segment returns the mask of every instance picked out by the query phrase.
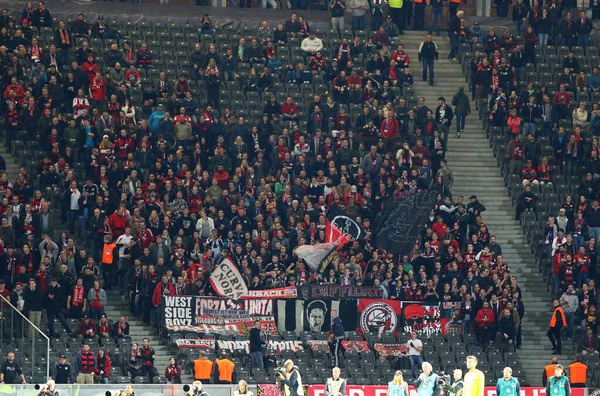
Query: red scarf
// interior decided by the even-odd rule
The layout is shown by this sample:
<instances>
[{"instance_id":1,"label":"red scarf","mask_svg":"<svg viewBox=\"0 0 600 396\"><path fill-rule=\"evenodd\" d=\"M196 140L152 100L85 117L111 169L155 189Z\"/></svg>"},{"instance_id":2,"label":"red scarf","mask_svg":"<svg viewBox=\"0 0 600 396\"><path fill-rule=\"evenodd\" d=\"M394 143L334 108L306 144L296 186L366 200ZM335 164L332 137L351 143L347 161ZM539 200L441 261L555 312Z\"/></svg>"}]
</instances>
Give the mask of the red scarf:
<instances>
[{"instance_id":1,"label":"red scarf","mask_svg":"<svg viewBox=\"0 0 600 396\"><path fill-rule=\"evenodd\" d=\"M100 294L99 289L94 289L95 294L94 299L91 305L94 308L102 308L103 306L100 302Z\"/></svg>"},{"instance_id":2,"label":"red scarf","mask_svg":"<svg viewBox=\"0 0 600 396\"><path fill-rule=\"evenodd\" d=\"M82 305L84 298L84 294L85 290L83 286L78 286L76 285L73 290L73 294L72 303L73 306L78 306Z\"/></svg>"},{"instance_id":3,"label":"red scarf","mask_svg":"<svg viewBox=\"0 0 600 396\"><path fill-rule=\"evenodd\" d=\"M70 41L69 35L66 29L62 30L58 30L60 31L60 33L62 44L67 45L71 42Z\"/></svg>"}]
</instances>

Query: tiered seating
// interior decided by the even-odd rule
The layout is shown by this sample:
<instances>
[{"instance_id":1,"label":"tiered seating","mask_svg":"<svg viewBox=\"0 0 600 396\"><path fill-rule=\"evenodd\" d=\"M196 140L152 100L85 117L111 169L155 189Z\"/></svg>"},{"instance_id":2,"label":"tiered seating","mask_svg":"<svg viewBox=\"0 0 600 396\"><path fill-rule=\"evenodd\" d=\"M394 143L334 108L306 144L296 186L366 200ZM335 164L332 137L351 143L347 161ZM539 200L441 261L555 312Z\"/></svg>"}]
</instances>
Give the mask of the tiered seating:
<instances>
[{"instance_id":1,"label":"tiered seating","mask_svg":"<svg viewBox=\"0 0 600 396\"><path fill-rule=\"evenodd\" d=\"M440 333L428 339L423 339L423 359L431 363L435 372L451 373L455 368L463 367L467 355L476 355L480 361L478 366L486 375L488 386L493 386L497 378L502 375L502 371L507 365L511 366L522 384L528 384L525 374L516 354L512 351L504 354L490 348L485 351L477 344L473 335L443 337ZM346 352L343 360L342 377L357 385L379 385L390 381L397 369L401 370L405 379L409 381L412 376L408 359L382 358L374 349L374 344L379 342L389 344L404 344L409 338L409 333L400 333L397 338L391 333L383 334L381 338L377 333L367 333L364 337L359 332L347 332L347 340L365 340L371 350L362 353ZM327 339L308 332L301 332L299 337L293 332L284 332L279 336L270 336L274 340L301 340L304 348L300 351L285 350L276 355L279 365L287 358L293 359L299 368L305 383L312 384L322 384L331 375L332 357L329 353L311 350L308 341L314 339ZM270 383L274 381L273 367L257 370L252 368L250 356L243 350L237 349L229 352L236 365L237 379L243 379L250 383ZM181 348L176 352L185 372L193 373L193 361L199 357L198 349ZM176 349L175 340L187 337L196 338L197 333L172 332L170 336L170 347ZM235 340L233 336L204 335L208 338ZM210 352L207 357L214 359L216 355Z\"/></svg>"}]
</instances>

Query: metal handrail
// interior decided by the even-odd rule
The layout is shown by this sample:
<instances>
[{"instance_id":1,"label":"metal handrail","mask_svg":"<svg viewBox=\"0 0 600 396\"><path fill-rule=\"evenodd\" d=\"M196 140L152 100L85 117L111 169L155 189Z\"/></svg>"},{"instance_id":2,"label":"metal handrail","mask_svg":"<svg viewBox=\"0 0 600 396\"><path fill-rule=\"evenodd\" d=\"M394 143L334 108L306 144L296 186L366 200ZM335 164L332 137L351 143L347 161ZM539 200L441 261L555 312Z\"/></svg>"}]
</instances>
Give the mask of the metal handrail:
<instances>
[{"instance_id":1,"label":"metal handrail","mask_svg":"<svg viewBox=\"0 0 600 396\"><path fill-rule=\"evenodd\" d=\"M47 379L50 379L50 374L49 370L50 366L50 338L40 329L34 324L5 297L0 293L0 297L4 303L8 304L16 312L31 326L35 329L45 338L47 342L46 355L46 375ZM36 361L34 361L35 355L35 343L32 338L33 353L32 360L34 366ZM24 330L22 335L24 336Z\"/></svg>"}]
</instances>

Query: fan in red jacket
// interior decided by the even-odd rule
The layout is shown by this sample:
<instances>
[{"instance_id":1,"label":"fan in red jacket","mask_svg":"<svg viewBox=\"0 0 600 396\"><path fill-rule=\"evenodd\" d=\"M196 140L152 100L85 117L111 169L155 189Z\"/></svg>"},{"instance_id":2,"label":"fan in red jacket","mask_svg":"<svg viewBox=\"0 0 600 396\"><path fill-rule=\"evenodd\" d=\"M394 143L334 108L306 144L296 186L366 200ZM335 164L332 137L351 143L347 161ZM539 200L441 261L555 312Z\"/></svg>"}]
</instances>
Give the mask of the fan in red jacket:
<instances>
[{"instance_id":1,"label":"fan in red jacket","mask_svg":"<svg viewBox=\"0 0 600 396\"><path fill-rule=\"evenodd\" d=\"M116 238L124 233L127 225L127 216L124 212L123 208L119 207L116 212L115 212L110 216L109 220L112 231L112 238Z\"/></svg>"},{"instance_id":2,"label":"fan in red jacket","mask_svg":"<svg viewBox=\"0 0 600 396\"><path fill-rule=\"evenodd\" d=\"M125 161L129 153L133 153L135 150L135 145L132 139L127 136L127 130L123 129L120 136L116 141L114 149L117 154L117 156L120 160Z\"/></svg>"},{"instance_id":3,"label":"fan in red jacket","mask_svg":"<svg viewBox=\"0 0 600 396\"><path fill-rule=\"evenodd\" d=\"M410 63L410 59L408 53L407 53L403 50L403 46L400 44L397 49L393 54L391 59L395 61L397 65L398 68L404 68L408 67Z\"/></svg>"},{"instance_id":4,"label":"fan in red jacket","mask_svg":"<svg viewBox=\"0 0 600 396\"><path fill-rule=\"evenodd\" d=\"M494 313L490 306L489 301L484 301L483 306L478 312L475 319L477 326L477 333L479 337L479 341L482 343L487 343L488 340L493 339L493 331L492 331L494 323L496 322Z\"/></svg>"},{"instance_id":5,"label":"fan in red jacket","mask_svg":"<svg viewBox=\"0 0 600 396\"><path fill-rule=\"evenodd\" d=\"M152 301L153 305L157 307L161 305L163 295L168 296L175 296L176 294L175 288L173 284L169 282L166 273L162 277L161 282L157 284L154 290L152 297Z\"/></svg>"},{"instance_id":6,"label":"fan in red jacket","mask_svg":"<svg viewBox=\"0 0 600 396\"><path fill-rule=\"evenodd\" d=\"M381 137L390 139L397 138L399 134L399 125L397 120L390 114L387 118L383 119L380 129Z\"/></svg>"},{"instance_id":7,"label":"fan in red jacket","mask_svg":"<svg viewBox=\"0 0 600 396\"><path fill-rule=\"evenodd\" d=\"M106 100L106 88L104 80L102 78L101 73L97 72L94 79L91 81L89 86L90 90L90 95L93 100L98 101L102 101Z\"/></svg>"},{"instance_id":8,"label":"fan in red jacket","mask_svg":"<svg viewBox=\"0 0 600 396\"><path fill-rule=\"evenodd\" d=\"M82 71L86 73L90 82L94 79L99 70L97 63L95 61L95 57L91 52L88 56L88 60L82 64Z\"/></svg>"},{"instance_id":9,"label":"fan in red jacket","mask_svg":"<svg viewBox=\"0 0 600 396\"><path fill-rule=\"evenodd\" d=\"M4 99L9 99L16 102L20 105L24 105L24 89L18 82L17 77L12 77L10 86L9 84L4 92Z\"/></svg>"}]
</instances>

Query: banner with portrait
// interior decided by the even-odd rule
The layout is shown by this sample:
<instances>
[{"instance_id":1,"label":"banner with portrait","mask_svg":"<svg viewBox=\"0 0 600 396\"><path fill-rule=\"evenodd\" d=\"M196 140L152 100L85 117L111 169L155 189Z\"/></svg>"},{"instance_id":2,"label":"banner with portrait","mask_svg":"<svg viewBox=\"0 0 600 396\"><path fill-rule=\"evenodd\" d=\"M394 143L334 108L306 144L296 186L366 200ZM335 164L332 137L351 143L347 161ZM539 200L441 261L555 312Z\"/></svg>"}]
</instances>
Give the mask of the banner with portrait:
<instances>
[{"instance_id":1,"label":"banner with portrait","mask_svg":"<svg viewBox=\"0 0 600 396\"><path fill-rule=\"evenodd\" d=\"M318 332L331 330L331 300L312 300L310 301L304 301L303 320L304 318L303 329L306 331Z\"/></svg>"}]
</instances>

